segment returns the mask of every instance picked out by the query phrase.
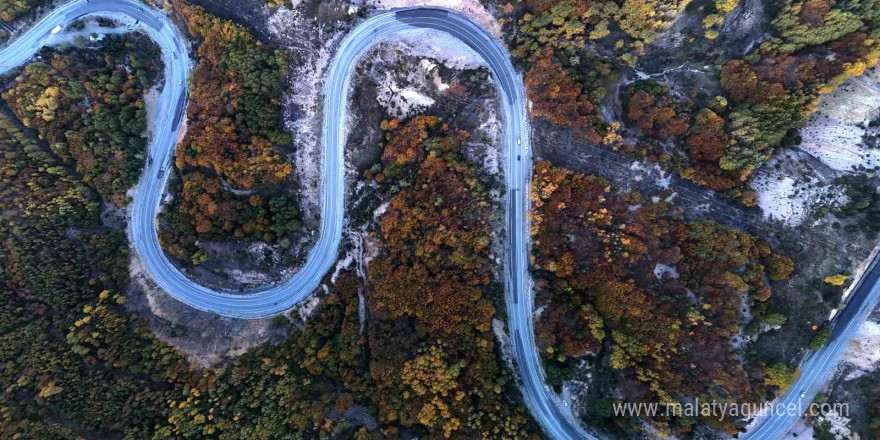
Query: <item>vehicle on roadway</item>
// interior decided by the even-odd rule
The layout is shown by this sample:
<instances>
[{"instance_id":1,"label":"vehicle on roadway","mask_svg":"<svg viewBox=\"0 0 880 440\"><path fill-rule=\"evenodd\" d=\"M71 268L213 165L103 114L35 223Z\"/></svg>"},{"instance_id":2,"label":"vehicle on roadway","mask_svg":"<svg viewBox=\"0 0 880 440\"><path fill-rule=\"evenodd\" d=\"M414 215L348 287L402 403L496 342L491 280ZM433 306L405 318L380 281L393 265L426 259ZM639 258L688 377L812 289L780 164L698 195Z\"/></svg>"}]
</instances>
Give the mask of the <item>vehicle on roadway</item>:
<instances>
[{"instance_id":1,"label":"vehicle on roadway","mask_svg":"<svg viewBox=\"0 0 880 440\"><path fill-rule=\"evenodd\" d=\"M505 124L511 135L527 136L527 121L520 120L524 107L522 85L503 45L475 23L456 13L427 8L411 8L396 12L380 12L362 22L343 39L331 65L325 85L325 103L335 104L340 113L325 112L324 154L334 162L322 161L325 180L322 196L322 220L332 218L321 225L321 237L308 261L317 261L309 271L301 271L295 283L288 281L270 289L233 296L211 291L179 275L158 246L156 211L163 192L156 176L144 176L135 199L130 225L135 250L149 263L148 270L158 285L180 300L197 308L228 316L255 318L278 313L307 298L336 261L343 216L342 200L344 176L341 150L336 145L344 145L343 131L346 93L349 80L346 72L370 46L368 40L379 40L399 30L408 30L414 27L430 27L477 43L472 48L489 61L491 72L502 80L494 83L512 85L507 91L513 104L504 108L509 120L516 120L521 124ZM123 13L147 23L159 21L158 25L145 26L145 30L175 62L167 64L173 73L167 80L184 82L188 73L187 56L174 25L164 15L148 12L134 0L94 0L86 3L72 2L59 6L28 33L0 51L0 72L4 73L28 60L45 42L50 29L61 31L63 25L85 14L106 12ZM528 277L527 262L510 271L514 276L506 277L516 294L508 302L513 347L532 413L549 438L569 440L592 439L558 405L548 399L549 389L545 384L534 344L530 310L514 306L516 298L527 298ZM865 301L857 307L858 315L839 321L840 336L805 362L800 384L793 386L786 399L796 398L795 390L802 389L801 398L839 358L856 329L877 302L878 295L870 292ZM173 153L180 116L185 111L184 92L178 97L162 97L164 109L174 109L177 99L181 103L175 112L174 126L166 118L160 119L150 149L157 152L165 165ZM759 440L781 438L797 418L776 416L769 418L745 434L744 438ZM527 260L523 237L528 236L521 210L514 218L517 232L514 239L506 241L505 249L522 263ZM864 290L868 292L878 284L878 274L869 271ZM527 153L530 149L516 136L516 147ZM529 183L509 180L507 187ZM167 270L161 273L152 271L151 266ZM514 203L515 209L522 210L525 204ZM525 196L515 188L519 201ZM369 29L369 33L357 33L358 29ZM522 301L518 304L532 305L530 301ZM165 167L156 174L161 178Z\"/></svg>"},{"instance_id":2,"label":"vehicle on roadway","mask_svg":"<svg viewBox=\"0 0 880 440\"><path fill-rule=\"evenodd\" d=\"M55 26L50 32L51 35L54 35L58 33L62 30L62 28L59 24L58 26Z\"/></svg>"},{"instance_id":3,"label":"vehicle on roadway","mask_svg":"<svg viewBox=\"0 0 880 440\"><path fill-rule=\"evenodd\" d=\"M802 390L800 394L800 398L803 399L806 395L806 390Z\"/></svg>"}]
</instances>

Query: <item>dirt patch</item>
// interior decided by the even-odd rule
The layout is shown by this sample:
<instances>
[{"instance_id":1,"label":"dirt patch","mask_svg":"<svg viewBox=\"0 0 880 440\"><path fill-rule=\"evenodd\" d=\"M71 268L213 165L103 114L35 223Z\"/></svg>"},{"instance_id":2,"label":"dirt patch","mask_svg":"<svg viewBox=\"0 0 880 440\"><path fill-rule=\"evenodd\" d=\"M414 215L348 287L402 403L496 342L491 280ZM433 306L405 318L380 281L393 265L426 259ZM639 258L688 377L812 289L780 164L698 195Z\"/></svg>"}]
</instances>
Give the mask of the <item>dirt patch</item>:
<instances>
[{"instance_id":1,"label":"dirt patch","mask_svg":"<svg viewBox=\"0 0 880 440\"><path fill-rule=\"evenodd\" d=\"M265 343L282 341L288 334L285 326L275 324L271 318L252 320L229 318L194 309L179 301L157 286L146 272L142 260L133 252L130 261L131 283L127 292L128 301L126 306L130 311L149 317L149 325L152 332L161 340L185 352L190 361L202 367L208 367L243 354L250 349Z\"/></svg>"}]
</instances>

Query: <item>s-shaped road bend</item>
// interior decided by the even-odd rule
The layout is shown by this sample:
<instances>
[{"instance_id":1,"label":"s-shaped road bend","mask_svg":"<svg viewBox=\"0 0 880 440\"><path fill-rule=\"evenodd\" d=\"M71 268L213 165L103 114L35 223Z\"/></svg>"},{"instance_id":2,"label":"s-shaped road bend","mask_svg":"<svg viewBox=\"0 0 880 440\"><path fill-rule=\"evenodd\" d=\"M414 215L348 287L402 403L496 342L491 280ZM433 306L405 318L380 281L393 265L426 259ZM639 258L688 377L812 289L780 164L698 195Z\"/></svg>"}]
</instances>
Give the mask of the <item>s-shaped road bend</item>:
<instances>
[{"instance_id":1,"label":"s-shaped road bend","mask_svg":"<svg viewBox=\"0 0 880 440\"><path fill-rule=\"evenodd\" d=\"M0 74L4 74L28 61L42 47L50 43L53 30L88 14L126 16L139 22L139 27L161 46L165 70L165 84L157 103L156 119L149 147L150 160L139 184L132 210L129 233L134 247L146 264L147 270L158 285L179 300L197 309L237 318L259 318L282 312L310 296L337 260L344 219L344 149L351 76L358 59L378 43L402 31L423 28L447 33L463 42L483 58L489 67L500 98L505 119L506 171L507 196L505 203L507 234L505 273L509 333L526 403L537 421L551 438L559 440L593 439L547 390L534 340L531 285L528 269L528 187L530 183L531 155L528 120L522 82L503 44L477 24L455 12L433 8L417 8L378 12L354 28L342 41L332 62L324 87L324 108L321 145L322 157L321 222L319 240L310 252L304 265L293 277L278 285L246 292L219 292L200 285L189 279L170 262L159 245L156 220L168 176L186 101L186 86L191 65L183 36L164 14L134 0L76 0L59 6L0 52ZM871 292L844 324L846 330L827 347L807 359L802 370L811 367L782 399L796 399L800 389L813 390L841 353L843 347L877 300L876 277L872 267L864 283ZM749 438L770 440L781 437L797 418L770 417L754 429Z\"/></svg>"}]
</instances>

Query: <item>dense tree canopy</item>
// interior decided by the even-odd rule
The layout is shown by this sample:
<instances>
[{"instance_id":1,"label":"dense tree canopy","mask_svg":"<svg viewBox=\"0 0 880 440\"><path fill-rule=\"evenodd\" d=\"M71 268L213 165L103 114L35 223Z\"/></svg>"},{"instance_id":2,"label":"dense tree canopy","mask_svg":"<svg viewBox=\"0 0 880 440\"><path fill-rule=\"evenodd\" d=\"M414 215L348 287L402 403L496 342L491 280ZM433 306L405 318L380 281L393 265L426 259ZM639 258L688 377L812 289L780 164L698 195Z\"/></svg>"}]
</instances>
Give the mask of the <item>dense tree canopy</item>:
<instances>
[{"instance_id":1,"label":"dense tree canopy","mask_svg":"<svg viewBox=\"0 0 880 440\"><path fill-rule=\"evenodd\" d=\"M184 2L175 2L177 10L186 22L188 31L199 40L195 66L191 78L186 135L178 145L175 157L179 175L170 188L175 197L163 213L160 236L163 249L187 266L207 261L208 255L195 244L199 240L233 240L262 241L273 245L288 238L300 228L300 214L292 193L291 166L282 156L282 150L288 147L292 140L281 124L283 110L280 101L287 69L287 54L283 50L273 49L256 39L241 26L212 16L200 8Z\"/></svg>"},{"instance_id":2,"label":"dense tree canopy","mask_svg":"<svg viewBox=\"0 0 880 440\"><path fill-rule=\"evenodd\" d=\"M358 316L359 281L349 273L341 274L305 331L293 330L283 345L262 347L223 367L204 370L194 368L180 353L155 338L142 318L125 310L126 297L122 293L128 284L128 248L122 232L102 227L98 215L99 198L94 187L82 180L44 144L25 132L13 118L0 114L0 167L4 181L0 204L5 219L0 228L0 362L0 419L0 435L4 438L68 439L73 438L190 439L235 439L316 438L333 435L341 438L396 439L393 429L382 434L349 423L342 414L358 405L369 406L372 393L365 351L368 344Z\"/></svg>"},{"instance_id":3,"label":"dense tree canopy","mask_svg":"<svg viewBox=\"0 0 880 440\"><path fill-rule=\"evenodd\" d=\"M618 33L614 35L621 38L615 48L622 53L622 60L633 64L637 56L642 55L646 44L652 43L657 36L669 28L676 17L689 4L690 0L636 0L608 1L568 0L526 0L525 6L526 11L519 22L520 32L516 35L514 54L521 57L536 54L549 47L565 58L580 55L587 41L604 39L613 33L609 30L615 27L623 32L622 36Z\"/></svg>"},{"instance_id":4,"label":"dense tree canopy","mask_svg":"<svg viewBox=\"0 0 880 440\"><path fill-rule=\"evenodd\" d=\"M342 271L304 330L293 328L284 343L260 347L225 365L209 369L195 368L176 350L155 338L142 317L126 311L129 252L123 232L102 225L98 215L105 182L76 170L98 166L50 135L68 109L108 96L96 85L81 91L60 73L92 67L62 54L50 57L57 66L39 63L27 67L7 95L15 115L0 114L0 210L5 214L0 230L0 365L0 418L0 436L7 438L249 439L316 438L397 439L413 433L427 439L537 439L536 428L517 401L514 381L500 361L490 325L495 312L492 297L499 289L492 281L494 266L489 257L489 231L495 208L489 200L486 185L460 151L469 134L445 126L432 116L385 124L388 137L376 185L397 189L375 235L383 252L370 265L366 282ZM280 238L296 227L296 216L284 197L240 196L224 188L234 176L201 164L184 164L178 195L165 220L200 237L216 234ZM137 76L121 75L135 55L122 51L93 62L110 72L107 85L119 78L139 85ZM45 77L60 91L30 96ZM368 430L357 414L378 414L379 427ZM143 84L125 102L138 103L147 84ZM132 126L127 134L143 139L145 126ZM358 313L365 291L368 322ZM92 96L70 95L65 88ZM100 140L104 132L86 132ZM94 114L84 105L82 115Z\"/></svg>"},{"instance_id":5,"label":"dense tree canopy","mask_svg":"<svg viewBox=\"0 0 880 440\"><path fill-rule=\"evenodd\" d=\"M367 238L377 251L362 279L346 270L337 274L305 328L292 328L281 344L263 346L217 368L199 369L151 333L145 320L126 309L129 253L123 232L103 225L98 217L102 201L122 206L145 161L145 93L161 69L155 49L141 37L110 37L88 50L50 50L11 79L0 118L0 379L0 434L3 438L250 439L354 438L359 439L537 439L540 433L519 402L514 380L501 358L492 329L501 289L489 243L498 208L489 196L489 183L461 153L470 135L431 115L383 122L382 161L365 173L366 186L391 197ZM743 307L750 307L755 325L782 326L788 317L768 309L772 283L786 279L796 270L794 262L751 234L710 221L689 221L668 202L616 191L602 178L577 174L539 161L532 190L533 264L542 309L536 334L551 385L558 387L579 360L591 356L610 369L626 399L674 402L694 397L719 402L753 402L787 389L799 373L782 364L749 363L736 353L731 338L746 332ZM299 228L299 215L289 191L292 168L284 156L292 141L280 121L287 54L261 43L242 27L175 0L175 9L198 44L186 133L178 147L173 198L161 218L161 244L172 255L197 265L202 259L196 240L244 239L278 243ZM723 62L718 76L722 96L699 106L653 81L635 81L623 87L625 121L651 140L680 146L686 156L675 164L680 175L718 190L736 189L779 147L791 141L822 95L877 62L880 16L878 0L811 0L786 3L773 21L773 37L750 56ZM688 2L663 0L582 1L528 0L512 48L524 68L532 115L575 130L597 144L616 130L601 120L600 102L616 76L616 63L585 53L584 46L616 34L615 52L631 66ZM850 182L842 216L870 216L880 210L878 191L864 182ZM707 38L738 2L718 0L708 6ZM693 432L693 420L672 417L649 420L666 432L681 436ZM0 18L17 16L37 2L0 0ZM701 421L734 433L741 420L706 418ZM819 348L830 336L830 326L818 328L811 348Z\"/></svg>"},{"instance_id":6,"label":"dense tree canopy","mask_svg":"<svg viewBox=\"0 0 880 440\"><path fill-rule=\"evenodd\" d=\"M490 326L496 312L490 296L493 267L489 255L489 230L494 210L489 200L486 184L463 158L460 150L468 136L467 132L455 130L440 123L436 117L420 116L401 124L395 120L385 123L387 139L381 169L373 180L399 189L380 221L384 253L372 261L368 269L372 290L368 298L370 314L375 319L370 323L371 374L377 385L376 396L381 420L412 429L427 430L424 438L497 439L533 438L534 429L522 408L510 400L516 393L509 373L500 366Z\"/></svg>"},{"instance_id":7,"label":"dense tree canopy","mask_svg":"<svg viewBox=\"0 0 880 440\"><path fill-rule=\"evenodd\" d=\"M715 60L720 69L717 79L721 94L708 102L677 90L674 94L650 81L639 81L624 90L623 103L629 107L622 122L648 136L635 145L623 144L624 151L636 150L665 164L676 174L715 190L722 190L748 204L755 204L754 194L745 186L752 173L772 156L775 149L795 144L799 140L797 133L817 106L820 96L832 92L848 78L862 74L866 68L876 65L880 56L880 4L875 0L792 0L781 6L771 20L773 35L744 58ZM588 142L618 144L621 138L614 133L617 127L601 120L599 106L614 72L621 64L606 55L610 46L602 40L614 39L613 51L623 63L635 67L638 57L652 50L651 43L666 30L689 2L630 0L620 2L573 0L526 0L518 11L518 30L511 40L512 54L524 64L532 115L562 126L575 128ZM706 38L716 39L725 15L737 8L738 0L719 0L708 5L704 21ZM670 154L670 145L680 147Z\"/></svg>"},{"instance_id":8,"label":"dense tree canopy","mask_svg":"<svg viewBox=\"0 0 880 440\"><path fill-rule=\"evenodd\" d=\"M116 36L108 36L96 50L77 50L71 48L58 53L47 52L44 58L50 61L30 64L16 77L12 87L2 95L17 117L21 119L26 127L35 129L63 161L73 163L77 172L83 175L85 181L95 186L103 199L119 205L126 203L125 193L136 181L145 163L146 151L146 113L143 95L155 80L162 66L157 47L142 35L135 39L126 39Z\"/></svg>"},{"instance_id":9,"label":"dense tree canopy","mask_svg":"<svg viewBox=\"0 0 880 440\"><path fill-rule=\"evenodd\" d=\"M790 1L772 21L778 35L763 43L757 51L744 59L734 59L725 63L720 73L720 85L728 94L731 106L724 116L726 146L713 167L697 166L684 170L683 175L697 182L719 189L742 182L771 157L774 149L795 139L795 132L805 124L808 115L816 110L820 95L829 93L850 77L861 75L867 67L875 65L880 57L880 46L877 39L880 34L879 4L874 0L830 2L824 0ZM697 160L705 160L704 149L690 149L689 154ZM720 180L712 175L727 175ZM712 162L718 154L711 154Z\"/></svg>"},{"instance_id":10,"label":"dense tree canopy","mask_svg":"<svg viewBox=\"0 0 880 440\"><path fill-rule=\"evenodd\" d=\"M533 192L533 254L540 295L547 303L537 327L537 338L551 376L564 373L567 359L592 353L602 357L623 376L628 399L645 399L646 395L667 403L686 396L718 401L757 401L765 396L762 367L744 365L729 341L740 332L742 302L752 305L766 301L772 292L764 277L784 279L792 272L791 260L772 252L764 242L742 231L726 228L712 221L686 222L668 203L643 200L638 193L616 194L607 182L597 177L581 175L540 162L535 165ZM683 420L654 420L681 433L691 429ZM734 431L733 421L706 420L710 424Z\"/></svg>"},{"instance_id":11,"label":"dense tree canopy","mask_svg":"<svg viewBox=\"0 0 880 440\"><path fill-rule=\"evenodd\" d=\"M200 8L184 2L176 2L177 9L187 22L189 33L201 40L196 54L197 64L192 73L189 105L187 110L188 128L184 139L178 146L175 158L179 169L188 165L210 169L237 187L246 189L254 186L283 182L293 168L282 159L279 149L291 143L290 135L281 127L281 101L283 81L287 74L287 54L279 49L272 49L257 40L241 26L208 14Z\"/></svg>"},{"instance_id":12,"label":"dense tree canopy","mask_svg":"<svg viewBox=\"0 0 880 440\"><path fill-rule=\"evenodd\" d=\"M99 218L100 198L114 195L91 168L105 165L112 174L128 152L114 137L114 124L93 122L106 107L124 116L123 105L142 107L142 96L148 84L139 80L138 70L153 71L156 65L137 66L137 57L157 59L140 51L153 47L137 37L108 37L103 45L89 50L44 54L52 62L27 65L5 95L14 114L0 113L0 208L4 218L0 228L0 352L0 437L25 439L116 438L142 439L177 438L314 438L331 434L351 439L361 427L333 420L334 411L342 412L360 402L367 402L366 385L369 381L359 353L365 342L358 331L357 301L358 283L351 275L342 274L307 332L295 331L282 347L269 346L242 357L227 368L198 370L173 348L155 338L142 318L125 310L129 252L123 231L103 226ZM272 226L290 225L291 217L283 202L271 201L258 205L279 219ZM79 133L93 142L90 149L74 150L69 138ZM143 139L146 126L142 123L116 135ZM42 83L58 89L43 96L32 97ZM372 434L362 430L358 438L370 438ZM97 148L120 148L115 154Z\"/></svg>"},{"instance_id":13,"label":"dense tree canopy","mask_svg":"<svg viewBox=\"0 0 880 440\"><path fill-rule=\"evenodd\" d=\"M11 22L28 13L35 7L44 5L48 2L45 0L0 0L0 19L7 22Z\"/></svg>"},{"instance_id":14,"label":"dense tree canopy","mask_svg":"<svg viewBox=\"0 0 880 440\"><path fill-rule=\"evenodd\" d=\"M587 39L598 39L607 35L608 18L603 18L619 9L615 2L592 3L577 1L530 1L525 4L526 11L519 23L519 31L511 43L511 54L523 64L526 71L525 81L529 98L532 103L531 116L548 120L557 125L575 128L590 142L599 142L608 130L600 118L599 103L605 95L607 86L617 77L614 63L582 52ZM591 30L591 23L596 27Z\"/></svg>"}]
</instances>

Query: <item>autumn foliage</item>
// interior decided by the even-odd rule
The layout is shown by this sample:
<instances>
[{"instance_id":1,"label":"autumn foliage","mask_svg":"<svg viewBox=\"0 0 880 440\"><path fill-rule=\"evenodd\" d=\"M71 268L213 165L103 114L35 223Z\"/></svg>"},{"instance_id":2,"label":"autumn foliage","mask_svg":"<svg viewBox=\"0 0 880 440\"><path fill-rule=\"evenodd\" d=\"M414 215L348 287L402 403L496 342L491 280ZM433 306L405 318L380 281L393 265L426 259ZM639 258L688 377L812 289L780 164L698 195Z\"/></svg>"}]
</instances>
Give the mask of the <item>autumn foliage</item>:
<instances>
[{"instance_id":1,"label":"autumn foliage","mask_svg":"<svg viewBox=\"0 0 880 440\"><path fill-rule=\"evenodd\" d=\"M531 66L525 75L525 83L528 89L529 98L532 102L531 112L532 116L546 119L557 125L573 127L583 130L585 137L592 142L597 142L601 139L593 127L597 118L596 106L590 102L589 97L582 93L582 87L560 63L554 58L552 49L546 47L540 57Z\"/></svg>"},{"instance_id":2,"label":"autumn foliage","mask_svg":"<svg viewBox=\"0 0 880 440\"><path fill-rule=\"evenodd\" d=\"M290 135L281 126L283 108L279 100L287 70L287 59L285 51L272 49L256 39L241 26L212 16L199 7L183 2L175 2L176 10L186 22L188 32L199 40L195 66L190 78L186 133L174 153L179 179L172 182L170 189L175 196L162 215L160 241L164 249L187 265L198 265L209 257L195 244L198 239L262 241L274 245L300 228L299 212L289 189L292 167L282 156L282 150L291 143Z\"/></svg>"},{"instance_id":3,"label":"autumn foliage","mask_svg":"<svg viewBox=\"0 0 880 440\"><path fill-rule=\"evenodd\" d=\"M638 193L616 194L608 183L598 177L581 175L540 162L536 163L532 191L533 265L541 298L547 303L537 326L537 338L549 368L559 368L559 363L591 353L605 359L622 377L628 397L648 396L670 403L683 396L744 402L763 397L763 385L752 378L761 371L743 364L729 341L740 332L742 303L755 304L766 301L772 293L764 275L776 280L786 278L793 268L787 258L773 253L767 245L750 234L709 221L688 222L667 203L643 200ZM691 428L674 420L653 420L681 433ZM710 424L734 431L731 421L705 420Z\"/></svg>"},{"instance_id":4,"label":"autumn foliage","mask_svg":"<svg viewBox=\"0 0 880 440\"><path fill-rule=\"evenodd\" d=\"M460 149L469 135L441 124L436 117L415 117L404 123L395 120L383 124L387 137L381 172L373 178L384 185L398 185L400 189L380 219L380 235L383 251L367 268L372 291L368 297L369 310L373 320L370 326L371 374L377 385L375 397L381 421L424 432L427 439L462 439L531 438L529 420L510 400L510 377L500 368L490 325L496 309L487 294L491 287L493 265L489 257L489 235L494 208L489 201L485 184L471 165L464 161Z\"/></svg>"},{"instance_id":5,"label":"autumn foliage","mask_svg":"<svg viewBox=\"0 0 880 440\"><path fill-rule=\"evenodd\" d=\"M201 255L194 243L198 238L211 239L239 238L273 243L288 236L300 228L299 215L294 202L283 195L267 198L258 194L246 196L236 195L224 189L219 178L199 171L192 171L182 174L182 185L175 184L171 189L179 192L181 197L173 200L163 213L161 218L167 226L160 231L160 241L164 249L176 257L183 259L193 259L194 255ZM198 264L198 257L194 263Z\"/></svg>"},{"instance_id":6,"label":"autumn foliage","mask_svg":"<svg viewBox=\"0 0 880 440\"><path fill-rule=\"evenodd\" d=\"M590 142L598 143L609 129L600 117L599 104L604 97L608 86L616 77L615 63L584 51L588 40L602 38L608 34L608 23L618 6L613 2L604 3L581 1L540 0L524 2L526 11L520 20L518 32L511 39L511 55L524 66L528 97L531 103L531 116L548 120L554 124L575 129L576 133Z\"/></svg>"},{"instance_id":7,"label":"autumn foliage","mask_svg":"<svg viewBox=\"0 0 880 440\"><path fill-rule=\"evenodd\" d=\"M72 164L88 183L93 184L104 200L121 206L126 203L125 193L137 180L143 167L146 155L146 113L143 94L156 78L162 67L157 48L142 35L135 40L109 36L101 47L94 50L68 50L61 53L47 54L45 61L27 65L3 96L12 110L25 126L36 130L63 161Z\"/></svg>"},{"instance_id":8,"label":"autumn foliage","mask_svg":"<svg viewBox=\"0 0 880 440\"><path fill-rule=\"evenodd\" d=\"M678 103L674 102L667 94L653 95L650 91L641 89L633 92L628 104L628 111L627 115L630 120L635 122L639 130L646 134L659 139L664 139L681 136L688 131L689 126L687 113L678 107Z\"/></svg>"},{"instance_id":9,"label":"autumn foliage","mask_svg":"<svg viewBox=\"0 0 880 440\"><path fill-rule=\"evenodd\" d=\"M253 38L243 27L207 14L201 8L177 1L178 12L186 19L188 31L201 40L196 54L197 64L192 73L189 105L187 110L188 126L184 140L177 146L176 163L179 169L188 165L210 169L239 188L283 182L293 169L281 157L279 149L290 143L290 137L280 126L282 82L287 73L287 59L284 51L271 49Z\"/></svg>"},{"instance_id":10,"label":"autumn foliage","mask_svg":"<svg viewBox=\"0 0 880 440\"><path fill-rule=\"evenodd\" d=\"M20 17L25 15L32 11L36 7L45 5L47 0L0 0L0 19L8 23L13 21Z\"/></svg>"},{"instance_id":11,"label":"autumn foliage","mask_svg":"<svg viewBox=\"0 0 880 440\"><path fill-rule=\"evenodd\" d=\"M791 141L795 132L805 124L807 117L816 110L820 96L831 92L850 77L861 75L867 67L875 65L880 57L880 46L877 41L880 18L876 2L872 0L859 0L852 2L829 2L823 0L795 1L786 4L772 22L778 35L763 43L757 51L744 59L734 59L725 63L720 73L720 84L732 102L726 118L725 136L719 138L727 141L722 155L717 158L717 167L736 176L743 181L772 155L774 149ZM688 147L707 161L716 160L717 148L710 145L711 154L704 154L707 146L701 141L699 146Z\"/></svg>"}]
</instances>

